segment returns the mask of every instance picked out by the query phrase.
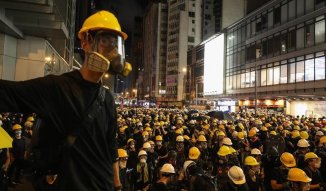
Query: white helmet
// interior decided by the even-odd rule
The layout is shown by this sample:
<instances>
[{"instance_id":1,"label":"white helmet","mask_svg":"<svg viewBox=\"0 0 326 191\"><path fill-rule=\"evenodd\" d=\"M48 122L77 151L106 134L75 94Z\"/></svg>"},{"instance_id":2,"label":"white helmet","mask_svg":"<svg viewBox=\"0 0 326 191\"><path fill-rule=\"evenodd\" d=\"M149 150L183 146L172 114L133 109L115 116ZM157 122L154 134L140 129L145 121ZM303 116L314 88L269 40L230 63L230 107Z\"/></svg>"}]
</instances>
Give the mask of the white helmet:
<instances>
[{"instance_id":1,"label":"white helmet","mask_svg":"<svg viewBox=\"0 0 326 191\"><path fill-rule=\"evenodd\" d=\"M195 165L196 163L194 161L188 160L184 162L183 168L184 172L186 172L186 168L187 169L189 165Z\"/></svg>"},{"instance_id":2,"label":"white helmet","mask_svg":"<svg viewBox=\"0 0 326 191\"><path fill-rule=\"evenodd\" d=\"M184 137L180 135L178 137L177 135L176 142L184 142Z\"/></svg>"},{"instance_id":3,"label":"white helmet","mask_svg":"<svg viewBox=\"0 0 326 191\"><path fill-rule=\"evenodd\" d=\"M259 132L259 129L257 127L253 127L250 129L253 129L257 132Z\"/></svg>"},{"instance_id":4,"label":"white helmet","mask_svg":"<svg viewBox=\"0 0 326 191\"><path fill-rule=\"evenodd\" d=\"M143 149L147 149L151 148L151 146L149 142L145 142L143 145Z\"/></svg>"},{"instance_id":5,"label":"white helmet","mask_svg":"<svg viewBox=\"0 0 326 191\"><path fill-rule=\"evenodd\" d=\"M191 125L195 124L195 120L191 120L190 119L189 124L193 124Z\"/></svg>"},{"instance_id":6,"label":"white helmet","mask_svg":"<svg viewBox=\"0 0 326 191\"><path fill-rule=\"evenodd\" d=\"M251 155L262 155L260 150L256 148L255 148L251 150Z\"/></svg>"},{"instance_id":7,"label":"white helmet","mask_svg":"<svg viewBox=\"0 0 326 191\"><path fill-rule=\"evenodd\" d=\"M142 150L140 150L138 154L138 158L139 157L144 155L147 156L147 155L146 151Z\"/></svg>"},{"instance_id":8,"label":"white helmet","mask_svg":"<svg viewBox=\"0 0 326 191\"><path fill-rule=\"evenodd\" d=\"M245 175L244 175L243 171L240 167L236 166L232 166L229 170L228 172L228 176L234 184L241 185L245 183L246 183Z\"/></svg>"},{"instance_id":9,"label":"white helmet","mask_svg":"<svg viewBox=\"0 0 326 191\"><path fill-rule=\"evenodd\" d=\"M316 134L316 136L323 136L325 134L321 131L317 131Z\"/></svg>"},{"instance_id":10,"label":"white helmet","mask_svg":"<svg viewBox=\"0 0 326 191\"><path fill-rule=\"evenodd\" d=\"M163 165L160 171L160 172L165 173L171 174L175 174L175 170L173 166L171 164L167 163Z\"/></svg>"},{"instance_id":11,"label":"white helmet","mask_svg":"<svg viewBox=\"0 0 326 191\"><path fill-rule=\"evenodd\" d=\"M231 140L231 139L226 137L225 139L224 137L222 142L224 145L231 146L233 144Z\"/></svg>"},{"instance_id":12,"label":"white helmet","mask_svg":"<svg viewBox=\"0 0 326 191\"><path fill-rule=\"evenodd\" d=\"M306 139L300 139L297 144L298 147L305 148L310 146L310 145Z\"/></svg>"}]
</instances>

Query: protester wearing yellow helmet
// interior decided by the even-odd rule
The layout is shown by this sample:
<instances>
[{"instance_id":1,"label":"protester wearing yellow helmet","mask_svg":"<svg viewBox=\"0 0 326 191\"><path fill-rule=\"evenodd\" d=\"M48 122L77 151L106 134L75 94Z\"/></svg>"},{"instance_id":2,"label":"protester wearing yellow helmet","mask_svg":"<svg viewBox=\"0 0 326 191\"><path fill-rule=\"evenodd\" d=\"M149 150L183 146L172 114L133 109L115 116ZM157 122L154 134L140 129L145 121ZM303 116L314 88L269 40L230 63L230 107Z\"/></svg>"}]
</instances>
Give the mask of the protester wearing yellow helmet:
<instances>
[{"instance_id":1,"label":"protester wearing yellow helmet","mask_svg":"<svg viewBox=\"0 0 326 191\"><path fill-rule=\"evenodd\" d=\"M249 189L253 191L256 190L262 190L263 188L263 179L260 173L260 165L256 160L255 158L251 156L247 156L245 159L244 163L245 167L245 173L246 179Z\"/></svg>"},{"instance_id":2,"label":"protester wearing yellow helmet","mask_svg":"<svg viewBox=\"0 0 326 191\"><path fill-rule=\"evenodd\" d=\"M310 186L311 178L309 178L303 170L298 168L293 168L289 170L288 174L287 179L290 183L289 186L291 191L308 191L310 190Z\"/></svg>"},{"instance_id":3,"label":"protester wearing yellow helmet","mask_svg":"<svg viewBox=\"0 0 326 191\"><path fill-rule=\"evenodd\" d=\"M294 167L296 166L296 162L294 157L291 153L285 152L280 156L281 166L279 167L274 169L272 174L271 181L271 185L272 189L277 190L284 190L289 189L289 186L287 178L286 179L289 169Z\"/></svg>"}]
</instances>

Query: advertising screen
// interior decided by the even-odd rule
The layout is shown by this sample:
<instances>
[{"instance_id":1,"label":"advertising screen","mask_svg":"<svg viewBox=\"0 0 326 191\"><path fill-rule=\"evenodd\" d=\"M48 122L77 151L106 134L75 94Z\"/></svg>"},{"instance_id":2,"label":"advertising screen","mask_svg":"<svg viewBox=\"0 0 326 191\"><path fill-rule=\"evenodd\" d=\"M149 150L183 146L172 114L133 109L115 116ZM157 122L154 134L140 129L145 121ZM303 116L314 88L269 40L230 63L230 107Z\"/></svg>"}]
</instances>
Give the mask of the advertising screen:
<instances>
[{"instance_id":1,"label":"advertising screen","mask_svg":"<svg viewBox=\"0 0 326 191\"><path fill-rule=\"evenodd\" d=\"M205 44L204 65L204 94L205 96L210 95L216 95L223 94L224 84L224 34L222 34L209 41Z\"/></svg>"}]
</instances>

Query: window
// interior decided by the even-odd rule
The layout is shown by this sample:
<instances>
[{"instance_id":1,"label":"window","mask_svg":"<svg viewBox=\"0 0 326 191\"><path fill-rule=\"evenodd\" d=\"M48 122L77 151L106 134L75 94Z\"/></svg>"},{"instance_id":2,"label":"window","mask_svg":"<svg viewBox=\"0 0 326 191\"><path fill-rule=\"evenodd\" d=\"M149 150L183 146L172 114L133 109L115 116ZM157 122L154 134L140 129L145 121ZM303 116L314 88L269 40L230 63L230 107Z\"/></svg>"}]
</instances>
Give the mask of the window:
<instances>
[{"instance_id":1,"label":"window","mask_svg":"<svg viewBox=\"0 0 326 191\"><path fill-rule=\"evenodd\" d=\"M274 25L280 24L281 20L281 7L278 7L274 9L274 15L273 13L274 18L273 16Z\"/></svg>"},{"instance_id":2,"label":"window","mask_svg":"<svg viewBox=\"0 0 326 191\"><path fill-rule=\"evenodd\" d=\"M281 44L280 35L278 34L277 33L274 37L274 41L273 39L274 43L274 48L273 49L274 55L279 55L280 53Z\"/></svg>"},{"instance_id":3,"label":"window","mask_svg":"<svg viewBox=\"0 0 326 191\"><path fill-rule=\"evenodd\" d=\"M255 87L255 71L252 71L250 75L250 87Z\"/></svg>"},{"instance_id":4,"label":"window","mask_svg":"<svg viewBox=\"0 0 326 191\"><path fill-rule=\"evenodd\" d=\"M309 47L314 45L314 24L309 24L311 25L306 26L306 34L305 32L306 36L306 47Z\"/></svg>"},{"instance_id":5,"label":"window","mask_svg":"<svg viewBox=\"0 0 326 191\"><path fill-rule=\"evenodd\" d=\"M240 80L241 75L239 73L237 76L237 84L236 88L239 89L241 88L241 78Z\"/></svg>"},{"instance_id":6,"label":"window","mask_svg":"<svg viewBox=\"0 0 326 191\"><path fill-rule=\"evenodd\" d=\"M294 83L295 81L295 63L291 63L289 66L289 71L290 77L289 81L290 83Z\"/></svg>"},{"instance_id":7,"label":"window","mask_svg":"<svg viewBox=\"0 0 326 191\"><path fill-rule=\"evenodd\" d=\"M261 86L266 86L266 69L262 69L261 72Z\"/></svg>"},{"instance_id":8,"label":"window","mask_svg":"<svg viewBox=\"0 0 326 191\"><path fill-rule=\"evenodd\" d=\"M281 36L281 53L286 53L287 51L287 36L288 34L287 33L283 33Z\"/></svg>"},{"instance_id":9,"label":"window","mask_svg":"<svg viewBox=\"0 0 326 191\"><path fill-rule=\"evenodd\" d=\"M271 37L269 37L267 43L267 53L268 57L272 57L273 55L273 38Z\"/></svg>"},{"instance_id":10,"label":"window","mask_svg":"<svg viewBox=\"0 0 326 191\"><path fill-rule=\"evenodd\" d=\"M280 83L282 84L287 83L287 65L281 65L280 79Z\"/></svg>"},{"instance_id":11,"label":"window","mask_svg":"<svg viewBox=\"0 0 326 191\"><path fill-rule=\"evenodd\" d=\"M325 79L325 58L324 56L322 57L315 58L315 74L316 74L315 78L316 80L320 80Z\"/></svg>"},{"instance_id":12,"label":"window","mask_svg":"<svg viewBox=\"0 0 326 191\"><path fill-rule=\"evenodd\" d=\"M275 85L280 83L280 68L281 67L278 66L274 67L274 71L273 80L274 78L273 84Z\"/></svg>"},{"instance_id":13,"label":"window","mask_svg":"<svg viewBox=\"0 0 326 191\"><path fill-rule=\"evenodd\" d=\"M195 32L195 30L196 29L192 28L192 32Z\"/></svg>"},{"instance_id":14,"label":"window","mask_svg":"<svg viewBox=\"0 0 326 191\"><path fill-rule=\"evenodd\" d=\"M312 0L307 0L305 1L306 3L305 9L306 13L312 12L314 9L314 1Z\"/></svg>"},{"instance_id":15,"label":"window","mask_svg":"<svg viewBox=\"0 0 326 191\"><path fill-rule=\"evenodd\" d=\"M273 26L273 13L271 10L268 14L268 28L272 28Z\"/></svg>"},{"instance_id":16,"label":"window","mask_svg":"<svg viewBox=\"0 0 326 191\"><path fill-rule=\"evenodd\" d=\"M304 28L299 28L298 30L297 28L296 35L296 45L297 49L300 49L304 47Z\"/></svg>"},{"instance_id":17,"label":"window","mask_svg":"<svg viewBox=\"0 0 326 191\"><path fill-rule=\"evenodd\" d=\"M241 88L245 88L246 81L244 80L246 80L245 73L242 73L241 76Z\"/></svg>"},{"instance_id":18,"label":"window","mask_svg":"<svg viewBox=\"0 0 326 191\"><path fill-rule=\"evenodd\" d=\"M251 35L254 35L256 32L256 22L254 19L251 23Z\"/></svg>"},{"instance_id":19,"label":"window","mask_svg":"<svg viewBox=\"0 0 326 191\"><path fill-rule=\"evenodd\" d=\"M234 75L233 75L232 79L233 77L232 84L232 89L236 89L237 81L237 77L238 76Z\"/></svg>"},{"instance_id":20,"label":"window","mask_svg":"<svg viewBox=\"0 0 326 191\"><path fill-rule=\"evenodd\" d=\"M303 15L304 13L304 4L305 0L297 0L297 5L296 3L297 7L297 15L298 17Z\"/></svg>"},{"instance_id":21,"label":"window","mask_svg":"<svg viewBox=\"0 0 326 191\"><path fill-rule=\"evenodd\" d=\"M323 8L321 7L325 6L325 0L316 0L316 9Z\"/></svg>"},{"instance_id":22,"label":"window","mask_svg":"<svg viewBox=\"0 0 326 191\"><path fill-rule=\"evenodd\" d=\"M310 60L306 60L305 63L305 81L313 81L314 79L314 59L308 59Z\"/></svg>"},{"instance_id":23,"label":"window","mask_svg":"<svg viewBox=\"0 0 326 191\"><path fill-rule=\"evenodd\" d=\"M189 12L188 15L189 13L189 17L195 17L195 12Z\"/></svg>"},{"instance_id":24,"label":"window","mask_svg":"<svg viewBox=\"0 0 326 191\"><path fill-rule=\"evenodd\" d=\"M288 5L289 20L291 20L295 18L295 0L291 0Z\"/></svg>"},{"instance_id":25,"label":"window","mask_svg":"<svg viewBox=\"0 0 326 191\"><path fill-rule=\"evenodd\" d=\"M285 5L282 5L281 10L281 23L283 23L287 22L287 12L288 14L287 8L287 4L283 4Z\"/></svg>"},{"instance_id":26,"label":"window","mask_svg":"<svg viewBox=\"0 0 326 191\"><path fill-rule=\"evenodd\" d=\"M250 72L246 72L245 75L246 75L245 78L245 86L246 88L250 87L250 83L251 85L250 80Z\"/></svg>"},{"instance_id":27,"label":"window","mask_svg":"<svg viewBox=\"0 0 326 191\"><path fill-rule=\"evenodd\" d=\"M247 38L249 38L251 36L250 33L251 35L250 30L251 26L249 22L247 25L247 31L246 29L247 33Z\"/></svg>"},{"instance_id":28,"label":"window","mask_svg":"<svg viewBox=\"0 0 326 191\"><path fill-rule=\"evenodd\" d=\"M267 85L273 85L273 68L268 68L267 71Z\"/></svg>"},{"instance_id":29,"label":"window","mask_svg":"<svg viewBox=\"0 0 326 191\"><path fill-rule=\"evenodd\" d=\"M195 22L195 20L192 20L193 25Z\"/></svg>"},{"instance_id":30,"label":"window","mask_svg":"<svg viewBox=\"0 0 326 191\"><path fill-rule=\"evenodd\" d=\"M296 44L296 30L292 29L293 30L290 29L289 33L288 31L288 39L287 37L288 43L287 43L288 45L288 51L292 51L295 50Z\"/></svg>"},{"instance_id":31,"label":"window","mask_svg":"<svg viewBox=\"0 0 326 191\"><path fill-rule=\"evenodd\" d=\"M296 64L296 82L300 82L304 81L304 61L298 61Z\"/></svg>"},{"instance_id":32,"label":"window","mask_svg":"<svg viewBox=\"0 0 326 191\"><path fill-rule=\"evenodd\" d=\"M315 40L316 44L320 43L324 43L325 41L325 20L322 20L315 23Z\"/></svg>"},{"instance_id":33,"label":"window","mask_svg":"<svg viewBox=\"0 0 326 191\"><path fill-rule=\"evenodd\" d=\"M194 40L194 37L188 36L188 42L192 42L193 44Z\"/></svg>"}]
</instances>

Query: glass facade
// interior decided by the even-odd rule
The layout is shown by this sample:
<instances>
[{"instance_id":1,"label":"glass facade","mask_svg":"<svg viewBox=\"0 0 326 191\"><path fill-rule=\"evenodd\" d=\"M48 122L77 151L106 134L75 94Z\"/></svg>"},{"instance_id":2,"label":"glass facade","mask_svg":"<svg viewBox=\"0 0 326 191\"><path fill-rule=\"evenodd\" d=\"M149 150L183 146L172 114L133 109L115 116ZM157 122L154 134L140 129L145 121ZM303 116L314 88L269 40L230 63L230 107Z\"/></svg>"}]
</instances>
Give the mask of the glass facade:
<instances>
[{"instance_id":1,"label":"glass facade","mask_svg":"<svg viewBox=\"0 0 326 191\"><path fill-rule=\"evenodd\" d=\"M325 1L311 0L285 0L272 5L264 10L257 11L257 14L247 18L227 30L226 63L226 90L232 90L255 87L256 76L257 74L257 86L267 86L305 82L320 80L325 80L325 50L310 51L306 55L304 52L325 43L325 14L316 13L319 9L325 6ZM297 56L299 51L303 52ZM297 55L292 57L288 55ZM273 59L273 62L268 61ZM257 66L257 72L255 71Z\"/></svg>"}]
</instances>

